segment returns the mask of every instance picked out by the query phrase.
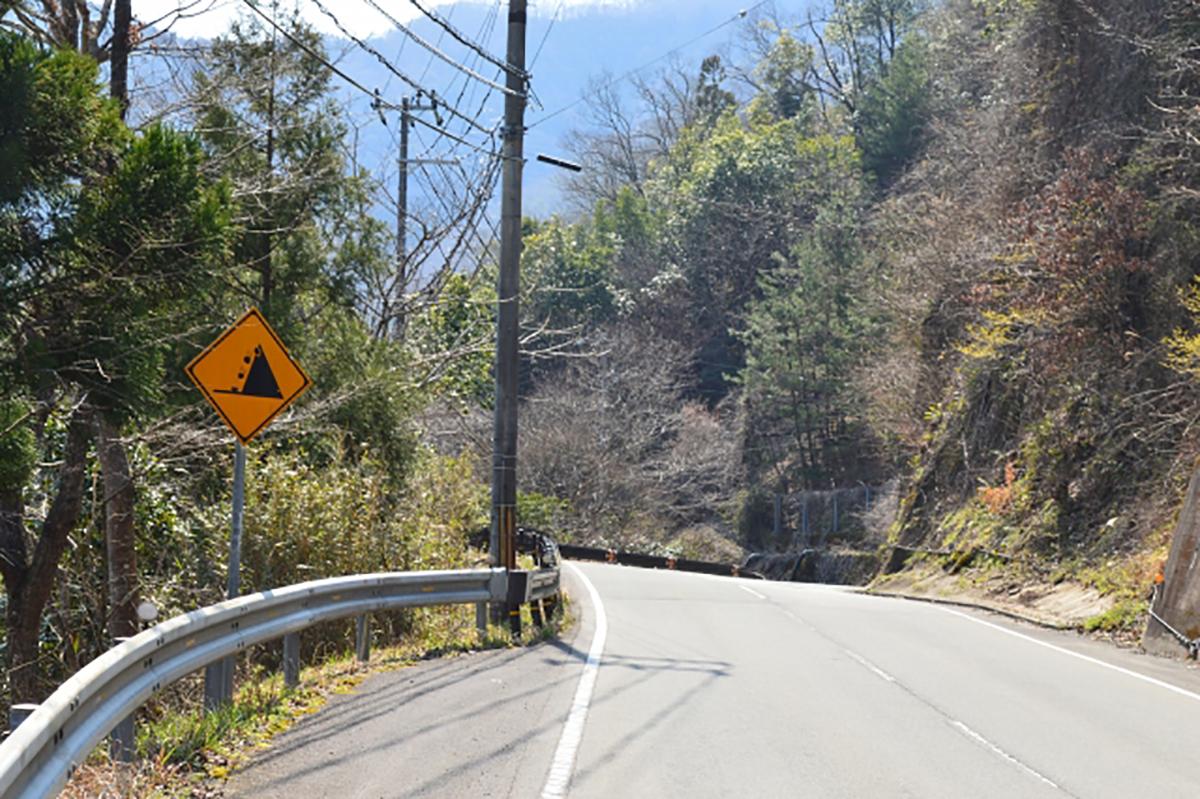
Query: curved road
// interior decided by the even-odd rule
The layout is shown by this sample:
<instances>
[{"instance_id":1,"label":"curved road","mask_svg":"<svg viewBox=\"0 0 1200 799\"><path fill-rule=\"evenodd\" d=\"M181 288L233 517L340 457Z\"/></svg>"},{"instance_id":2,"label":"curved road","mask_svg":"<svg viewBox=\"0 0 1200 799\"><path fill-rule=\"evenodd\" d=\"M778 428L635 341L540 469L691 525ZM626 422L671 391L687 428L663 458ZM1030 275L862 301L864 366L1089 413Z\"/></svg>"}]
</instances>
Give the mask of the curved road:
<instances>
[{"instance_id":1,"label":"curved road","mask_svg":"<svg viewBox=\"0 0 1200 799\"><path fill-rule=\"evenodd\" d=\"M524 649L483 652L376 676L284 735L227 785L234 797L605 797L1005 797L1188 797L1200 795L1200 672L1185 665L1119 650L1095 641L923 603L881 598L835 587L749 581L591 564L568 567L568 584L580 622L567 640ZM600 664L585 665L595 644Z\"/></svg>"}]
</instances>

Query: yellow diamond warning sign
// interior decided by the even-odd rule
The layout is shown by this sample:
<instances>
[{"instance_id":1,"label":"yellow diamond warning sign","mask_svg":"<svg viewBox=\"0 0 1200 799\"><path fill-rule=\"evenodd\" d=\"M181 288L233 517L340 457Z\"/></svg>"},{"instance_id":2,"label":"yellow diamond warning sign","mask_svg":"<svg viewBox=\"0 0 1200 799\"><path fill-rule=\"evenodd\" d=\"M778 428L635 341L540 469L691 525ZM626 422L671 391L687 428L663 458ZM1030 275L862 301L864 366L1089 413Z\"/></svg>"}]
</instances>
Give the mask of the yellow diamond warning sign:
<instances>
[{"instance_id":1,"label":"yellow diamond warning sign","mask_svg":"<svg viewBox=\"0 0 1200 799\"><path fill-rule=\"evenodd\" d=\"M187 365L186 372L239 440L247 444L311 385L310 378L289 354L277 335L256 308L251 309Z\"/></svg>"}]
</instances>

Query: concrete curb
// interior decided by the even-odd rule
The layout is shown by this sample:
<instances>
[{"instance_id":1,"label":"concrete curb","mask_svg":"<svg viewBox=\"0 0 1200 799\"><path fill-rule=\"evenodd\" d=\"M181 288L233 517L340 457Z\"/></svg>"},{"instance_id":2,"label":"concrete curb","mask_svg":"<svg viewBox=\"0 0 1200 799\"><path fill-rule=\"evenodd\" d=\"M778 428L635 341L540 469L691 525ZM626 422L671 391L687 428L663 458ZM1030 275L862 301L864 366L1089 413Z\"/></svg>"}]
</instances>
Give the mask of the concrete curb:
<instances>
[{"instance_id":1,"label":"concrete curb","mask_svg":"<svg viewBox=\"0 0 1200 799\"><path fill-rule=\"evenodd\" d=\"M987 611L1018 621L1035 625L1047 629L1062 631L1080 632L1083 626L1055 622L1022 613L999 606L975 602L922 595L909 594L890 591L878 591L862 587L861 592L868 595L907 600Z\"/></svg>"}]
</instances>

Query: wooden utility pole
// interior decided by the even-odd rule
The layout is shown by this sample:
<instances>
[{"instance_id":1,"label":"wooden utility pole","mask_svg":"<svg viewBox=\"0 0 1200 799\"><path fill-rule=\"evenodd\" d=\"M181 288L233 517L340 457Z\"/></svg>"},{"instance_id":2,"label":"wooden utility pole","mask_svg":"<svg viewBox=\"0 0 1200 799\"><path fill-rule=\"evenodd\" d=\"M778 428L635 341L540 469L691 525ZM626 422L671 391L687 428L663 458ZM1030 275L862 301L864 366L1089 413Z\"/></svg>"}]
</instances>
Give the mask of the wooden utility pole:
<instances>
[{"instance_id":1,"label":"wooden utility pole","mask_svg":"<svg viewBox=\"0 0 1200 799\"><path fill-rule=\"evenodd\" d=\"M509 0L506 87L511 90L505 97L505 115L503 133L501 240L498 285L497 340L495 367L495 409L490 557L492 565L512 570L516 567L515 534L516 530L517 402L519 358L519 310L518 301L521 246L523 145L526 83L525 68L526 0ZM510 606L507 611L511 615L519 608Z\"/></svg>"}]
</instances>

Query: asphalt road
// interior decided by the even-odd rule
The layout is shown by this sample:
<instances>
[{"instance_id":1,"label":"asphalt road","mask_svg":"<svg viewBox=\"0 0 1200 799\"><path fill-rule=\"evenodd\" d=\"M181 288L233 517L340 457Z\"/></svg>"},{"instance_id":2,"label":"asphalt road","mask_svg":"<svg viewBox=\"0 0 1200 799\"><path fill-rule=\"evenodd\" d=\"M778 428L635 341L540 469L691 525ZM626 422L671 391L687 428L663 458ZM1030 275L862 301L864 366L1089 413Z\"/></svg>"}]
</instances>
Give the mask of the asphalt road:
<instances>
[{"instance_id":1,"label":"asphalt road","mask_svg":"<svg viewBox=\"0 0 1200 799\"><path fill-rule=\"evenodd\" d=\"M594 586L601 607L577 576L568 583L580 622L567 641L436 661L374 678L290 731L228 784L234 797L598 797L1005 797L1200 797L1200 672L1182 664L1127 652L1074 635L1049 632L990 616L822 586L760 582L590 564L577 567Z\"/></svg>"}]
</instances>

